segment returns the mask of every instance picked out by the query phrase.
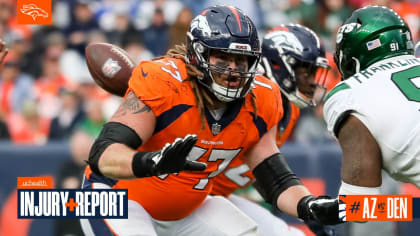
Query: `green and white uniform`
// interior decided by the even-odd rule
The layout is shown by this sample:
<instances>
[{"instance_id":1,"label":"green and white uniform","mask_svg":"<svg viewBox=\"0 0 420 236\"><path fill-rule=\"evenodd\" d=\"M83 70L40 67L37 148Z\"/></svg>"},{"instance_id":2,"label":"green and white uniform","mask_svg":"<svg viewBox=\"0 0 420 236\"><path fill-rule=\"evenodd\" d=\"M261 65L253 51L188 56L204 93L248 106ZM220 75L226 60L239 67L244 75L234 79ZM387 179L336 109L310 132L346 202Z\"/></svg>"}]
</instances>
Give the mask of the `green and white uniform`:
<instances>
[{"instance_id":1,"label":"green and white uniform","mask_svg":"<svg viewBox=\"0 0 420 236\"><path fill-rule=\"evenodd\" d=\"M372 65L340 83L328 94L324 108L324 116L330 132L336 136L343 120L348 114L355 116L365 125L376 140L382 153L383 167L393 178L405 182L411 182L420 188L420 59L410 55L405 55L391 58L377 62Z\"/></svg>"}]
</instances>

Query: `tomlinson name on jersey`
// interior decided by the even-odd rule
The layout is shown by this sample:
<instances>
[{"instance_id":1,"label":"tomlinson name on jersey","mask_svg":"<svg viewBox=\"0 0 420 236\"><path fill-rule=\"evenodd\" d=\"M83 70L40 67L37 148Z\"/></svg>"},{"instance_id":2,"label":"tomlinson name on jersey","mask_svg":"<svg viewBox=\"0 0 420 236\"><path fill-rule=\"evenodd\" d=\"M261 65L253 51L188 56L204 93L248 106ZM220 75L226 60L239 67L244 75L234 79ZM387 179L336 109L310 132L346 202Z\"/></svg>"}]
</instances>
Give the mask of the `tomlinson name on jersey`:
<instances>
[{"instance_id":1,"label":"tomlinson name on jersey","mask_svg":"<svg viewBox=\"0 0 420 236\"><path fill-rule=\"evenodd\" d=\"M127 218L128 196L127 190L102 189L88 190L48 189L18 189L18 218L121 218Z\"/></svg>"}]
</instances>

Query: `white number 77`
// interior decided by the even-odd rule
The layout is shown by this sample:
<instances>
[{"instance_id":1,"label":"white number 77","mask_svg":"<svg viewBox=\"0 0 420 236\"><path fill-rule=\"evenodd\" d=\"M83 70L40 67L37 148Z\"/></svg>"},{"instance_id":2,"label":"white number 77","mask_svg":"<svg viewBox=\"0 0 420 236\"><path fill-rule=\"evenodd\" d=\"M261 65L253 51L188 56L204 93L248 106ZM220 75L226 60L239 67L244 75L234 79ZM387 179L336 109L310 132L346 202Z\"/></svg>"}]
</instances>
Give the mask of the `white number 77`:
<instances>
[{"instance_id":1,"label":"white number 77","mask_svg":"<svg viewBox=\"0 0 420 236\"><path fill-rule=\"evenodd\" d=\"M168 73L174 78L179 81L182 82L182 80L179 70L178 72L178 68L175 63L171 60L168 61L168 63L166 63L160 60L156 61L160 63L161 63L168 66L168 65L175 69L175 72L173 72L169 69L165 67L161 67L162 70Z\"/></svg>"},{"instance_id":2,"label":"white number 77","mask_svg":"<svg viewBox=\"0 0 420 236\"><path fill-rule=\"evenodd\" d=\"M214 162L218 160L222 160L222 161L218 166L217 170L210 173L208 177L208 178L204 178L199 181L194 187L194 189L204 189L207 184L208 184L209 178L214 177L215 176L224 171L231 161L239 154L242 149L243 148L230 150L224 149L212 149L208 159L209 162ZM209 150L194 146L187 158L188 160L195 161L199 159L202 156Z\"/></svg>"}]
</instances>

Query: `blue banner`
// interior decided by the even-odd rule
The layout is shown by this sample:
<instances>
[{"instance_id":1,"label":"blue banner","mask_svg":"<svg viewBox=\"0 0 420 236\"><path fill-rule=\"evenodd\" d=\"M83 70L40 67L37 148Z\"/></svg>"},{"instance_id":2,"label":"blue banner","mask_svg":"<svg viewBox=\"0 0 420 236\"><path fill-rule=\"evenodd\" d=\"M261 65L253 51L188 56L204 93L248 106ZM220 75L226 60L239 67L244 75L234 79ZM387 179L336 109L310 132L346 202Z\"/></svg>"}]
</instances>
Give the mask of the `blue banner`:
<instances>
[{"instance_id":1,"label":"blue banner","mask_svg":"<svg viewBox=\"0 0 420 236\"><path fill-rule=\"evenodd\" d=\"M128 219L128 190L114 189L28 189L18 189L18 218L34 219L39 218L97 218L120 219Z\"/></svg>"}]
</instances>

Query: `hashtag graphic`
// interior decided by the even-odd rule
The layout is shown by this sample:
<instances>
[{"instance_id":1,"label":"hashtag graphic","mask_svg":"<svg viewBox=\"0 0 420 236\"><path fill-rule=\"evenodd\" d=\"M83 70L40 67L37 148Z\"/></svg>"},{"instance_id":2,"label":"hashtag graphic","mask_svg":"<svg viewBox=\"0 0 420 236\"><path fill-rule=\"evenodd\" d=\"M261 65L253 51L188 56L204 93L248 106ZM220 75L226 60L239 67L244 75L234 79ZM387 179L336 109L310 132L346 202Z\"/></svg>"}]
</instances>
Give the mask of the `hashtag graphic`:
<instances>
[{"instance_id":1,"label":"hashtag graphic","mask_svg":"<svg viewBox=\"0 0 420 236\"><path fill-rule=\"evenodd\" d=\"M354 202L351 206L350 210L352 214L354 213L358 213L357 212L359 209L360 205L360 201L356 202Z\"/></svg>"}]
</instances>

